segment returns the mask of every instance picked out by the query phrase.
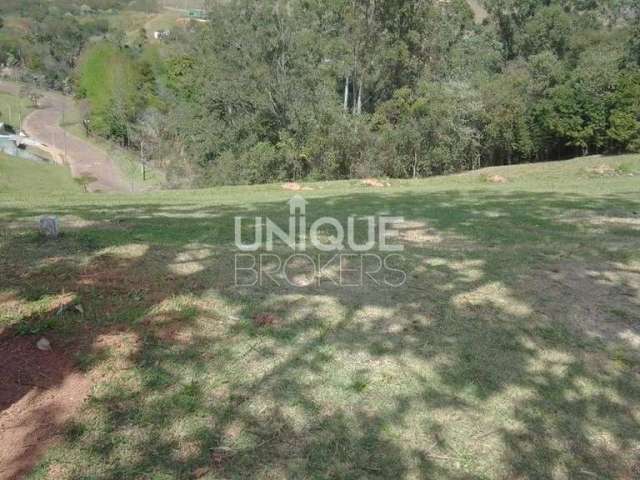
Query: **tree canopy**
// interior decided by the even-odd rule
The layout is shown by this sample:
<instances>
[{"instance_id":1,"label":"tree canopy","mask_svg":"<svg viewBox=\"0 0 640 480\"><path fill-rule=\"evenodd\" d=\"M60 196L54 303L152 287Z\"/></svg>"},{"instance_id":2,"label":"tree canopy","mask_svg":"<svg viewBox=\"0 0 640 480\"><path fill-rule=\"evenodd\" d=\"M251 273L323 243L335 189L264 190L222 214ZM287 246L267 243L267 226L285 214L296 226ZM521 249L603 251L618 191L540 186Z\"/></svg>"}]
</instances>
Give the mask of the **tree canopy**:
<instances>
[{"instance_id":1,"label":"tree canopy","mask_svg":"<svg viewBox=\"0 0 640 480\"><path fill-rule=\"evenodd\" d=\"M322 179L377 175L396 177L426 176L487 166L554 159L604 152L637 151L640 146L640 8L635 0L484 0L471 7L466 0L326 0L318 3L305 0L230 0L208 4L208 23L186 23L158 45L143 32L137 41L112 33L90 43L74 18L44 21L32 33L56 46L54 60L75 69L73 90L91 103L91 124L94 132L136 146L136 131L154 131L157 156L176 181L199 184L268 182L306 177ZM76 50L79 45L87 45L82 56ZM62 77L51 83L64 84Z\"/></svg>"}]
</instances>

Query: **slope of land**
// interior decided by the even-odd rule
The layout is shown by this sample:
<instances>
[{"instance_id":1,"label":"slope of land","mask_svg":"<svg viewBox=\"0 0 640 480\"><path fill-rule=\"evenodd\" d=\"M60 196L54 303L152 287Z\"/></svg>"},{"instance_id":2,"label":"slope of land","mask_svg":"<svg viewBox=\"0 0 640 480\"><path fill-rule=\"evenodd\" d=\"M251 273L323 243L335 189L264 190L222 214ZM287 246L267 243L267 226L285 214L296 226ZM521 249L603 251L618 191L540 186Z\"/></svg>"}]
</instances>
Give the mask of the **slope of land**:
<instances>
[{"instance_id":1,"label":"slope of land","mask_svg":"<svg viewBox=\"0 0 640 480\"><path fill-rule=\"evenodd\" d=\"M93 385L89 396L45 457L39 457L31 478L273 478L496 478L637 478L640 467L640 356L640 156L632 155L496 168L454 176L412 181L391 181L389 187L373 188L356 181L303 184L308 222L327 215L346 223L347 216L388 215L405 217L399 226L407 283L397 288L369 283L366 287L337 286L330 281L304 288L273 284L241 288L234 286L234 216L267 216L280 225L288 224L290 193L275 185L124 195L82 194L71 184L47 192L30 190L33 181L45 186L49 169L2 157L0 161L0 319L4 339L50 339L54 352L64 353ZM36 225L41 214L58 214L64 235L53 241L38 236ZM41 390L21 387L12 402ZM285 245L276 245L276 254L289 255Z\"/></svg>"},{"instance_id":2,"label":"slope of land","mask_svg":"<svg viewBox=\"0 0 640 480\"><path fill-rule=\"evenodd\" d=\"M68 164L74 177L85 177L92 180L88 187L90 191L98 191L109 192L126 190L126 184L117 168L110 157L102 150L63 129L61 125L65 113L73 110L72 100L54 92L46 92L41 102L41 107L32 111L23 121L22 128L29 136L45 145L56 162ZM19 85L8 82L0 81L0 90L15 95L19 95Z\"/></svg>"},{"instance_id":3,"label":"slope of land","mask_svg":"<svg viewBox=\"0 0 640 480\"><path fill-rule=\"evenodd\" d=\"M23 118L25 118L31 110L28 100L17 97L17 96L6 93L2 93L0 88L0 122L4 123L17 128L20 124Z\"/></svg>"}]
</instances>

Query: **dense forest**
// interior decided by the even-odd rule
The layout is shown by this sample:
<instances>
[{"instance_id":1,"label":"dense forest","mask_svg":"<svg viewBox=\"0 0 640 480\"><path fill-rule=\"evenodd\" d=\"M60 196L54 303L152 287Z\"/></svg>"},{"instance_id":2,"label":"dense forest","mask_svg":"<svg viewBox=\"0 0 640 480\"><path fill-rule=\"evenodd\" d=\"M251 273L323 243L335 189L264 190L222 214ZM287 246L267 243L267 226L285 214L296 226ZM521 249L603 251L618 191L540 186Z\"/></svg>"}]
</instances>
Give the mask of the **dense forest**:
<instances>
[{"instance_id":1,"label":"dense forest","mask_svg":"<svg viewBox=\"0 0 640 480\"><path fill-rule=\"evenodd\" d=\"M104 11L126 8L119 0L2 1L0 16L18 13L31 21L23 23L27 34L16 35L5 22L0 32L0 63L20 69L22 76L47 87L66 90L88 101L87 123L92 133L144 151L147 158L166 169L173 184L201 185L378 176L421 177L496 165L566 158L579 155L640 151L640 4L635 0L337 0L210 1L206 7L207 22L178 23L165 40L155 41L140 27L134 33L119 31ZM151 1L127 2L126 7L161 11L161 6Z\"/></svg>"}]
</instances>

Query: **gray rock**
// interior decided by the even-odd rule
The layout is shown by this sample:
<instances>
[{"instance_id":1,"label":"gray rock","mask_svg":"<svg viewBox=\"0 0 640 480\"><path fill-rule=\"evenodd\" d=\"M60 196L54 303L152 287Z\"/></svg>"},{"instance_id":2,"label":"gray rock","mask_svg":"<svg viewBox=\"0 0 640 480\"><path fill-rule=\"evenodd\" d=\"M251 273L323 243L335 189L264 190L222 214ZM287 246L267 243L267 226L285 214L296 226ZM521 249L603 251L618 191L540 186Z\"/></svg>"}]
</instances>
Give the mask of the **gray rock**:
<instances>
[{"instance_id":1,"label":"gray rock","mask_svg":"<svg viewBox=\"0 0 640 480\"><path fill-rule=\"evenodd\" d=\"M59 233L59 226L58 219L55 217L44 216L40 220L39 224L41 233L47 237L54 238L58 237Z\"/></svg>"},{"instance_id":2,"label":"gray rock","mask_svg":"<svg viewBox=\"0 0 640 480\"><path fill-rule=\"evenodd\" d=\"M51 351L52 349L49 340L44 337L42 337L36 344L36 345L39 350L46 351Z\"/></svg>"}]
</instances>

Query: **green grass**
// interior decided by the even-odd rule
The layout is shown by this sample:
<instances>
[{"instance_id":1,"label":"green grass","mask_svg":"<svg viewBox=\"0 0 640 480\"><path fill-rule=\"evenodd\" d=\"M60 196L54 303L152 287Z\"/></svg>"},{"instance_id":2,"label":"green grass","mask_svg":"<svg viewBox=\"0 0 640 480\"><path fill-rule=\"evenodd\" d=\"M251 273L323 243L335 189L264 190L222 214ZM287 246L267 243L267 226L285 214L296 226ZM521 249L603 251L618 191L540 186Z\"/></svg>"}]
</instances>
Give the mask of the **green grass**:
<instances>
[{"instance_id":1,"label":"green grass","mask_svg":"<svg viewBox=\"0 0 640 480\"><path fill-rule=\"evenodd\" d=\"M29 100L16 97L12 95L0 92L0 122L10 125L18 131L20 128L21 122L31 110L31 108Z\"/></svg>"},{"instance_id":2,"label":"green grass","mask_svg":"<svg viewBox=\"0 0 640 480\"><path fill-rule=\"evenodd\" d=\"M287 222L289 193L274 185L121 195L83 194L49 181L50 171L36 165L0 160L0 306L0 322L20 335L46 332L55 346L63 344L95 382L89 401L66 428L63 440L49 450L30 478L116 479L121 478L381 478L495 479L510 478L635 478L640 440L640 384L638 377L640 286L640 156L622 156L500 168L426 180L392 181L391 188L369 188L357 181L314 183L305 192L308 222L323 216L404 215L401 238L408 283L397 289L370 284L365 288L338 287L328 283L303 289L266 284L258 289L234 287L234 216L268 216L282 226ZM63 235L53 242L37 236L36 219L45 212L61 218ZM82 304L85 313L55 313L61 304ZM276 321L259 327L253 319L263 313ZM56 186L50 192L30 191L32 184ZM485 180L492 175L503 175L508 183L492 184ZM612 168L604 175L594 174L592 169L604 164Z\"/></svg>"},{"instance_id":3,"label":"green grass","mask_svg":"<svg viewBox=\"0 0 640 480\"><path fill-rule=\"evenodd\" d=\"M71 177L68 168L54 164L38 164L22 159L5 155L0 153L0 196L3 202L10 198L14 201L20 202L24 201L28 202L37 199L47 198L52 193L61 198L81 192L81 190Z\"/></svg>"}]
</instances>

